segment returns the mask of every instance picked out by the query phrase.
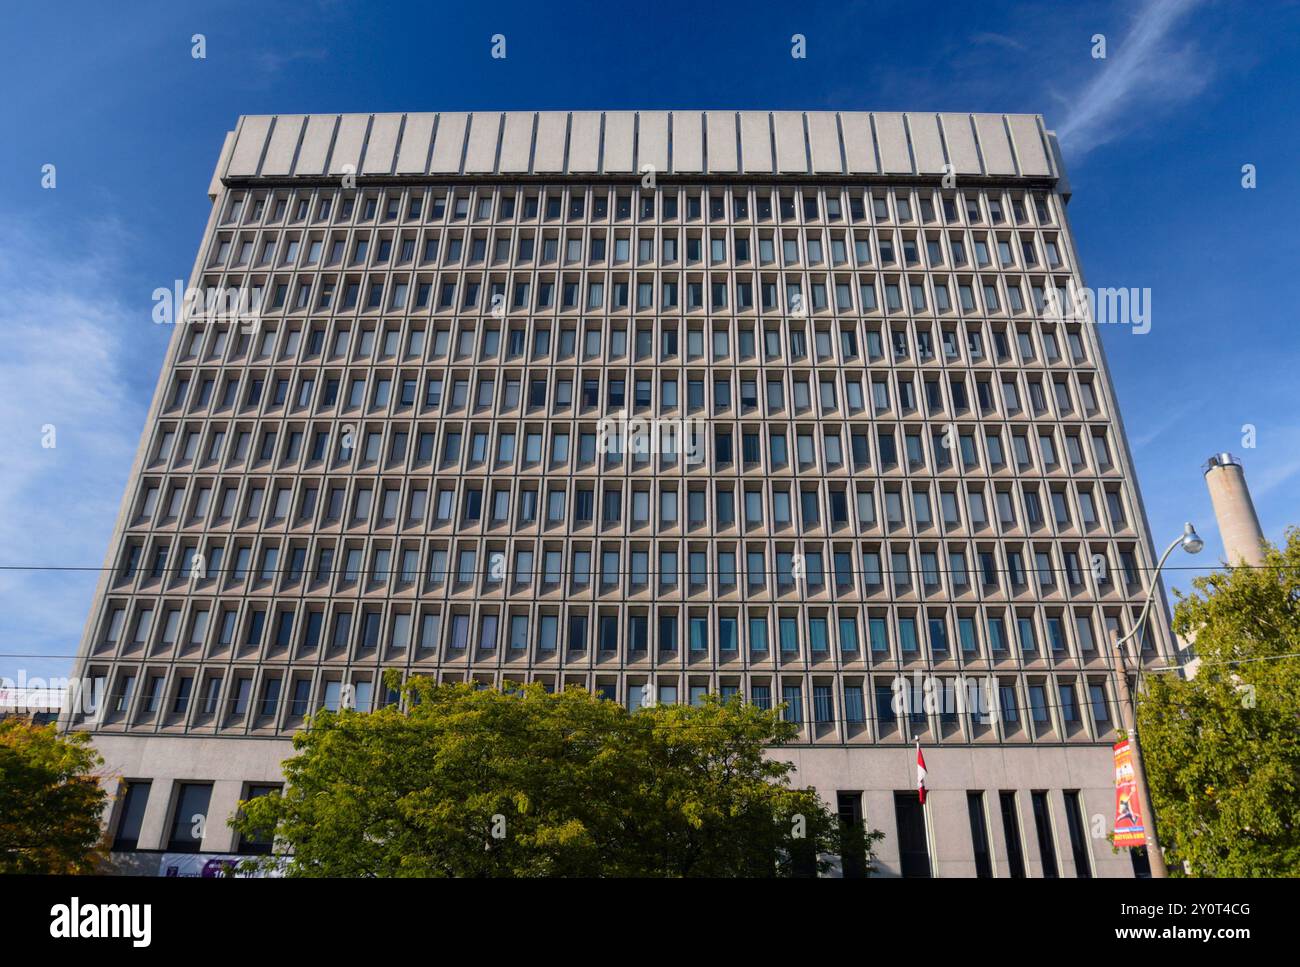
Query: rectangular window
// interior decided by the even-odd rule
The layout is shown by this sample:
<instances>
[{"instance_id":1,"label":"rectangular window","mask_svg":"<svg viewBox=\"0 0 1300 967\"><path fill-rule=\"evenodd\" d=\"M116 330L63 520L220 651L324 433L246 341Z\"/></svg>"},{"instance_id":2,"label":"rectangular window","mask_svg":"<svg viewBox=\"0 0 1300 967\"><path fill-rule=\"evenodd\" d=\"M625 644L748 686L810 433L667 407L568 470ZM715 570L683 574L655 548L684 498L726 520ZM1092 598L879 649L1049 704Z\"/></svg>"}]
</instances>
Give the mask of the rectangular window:
<instances>
[{"instance_id":1,"label":"rectangular window","mask_svg":"<svg viewBox=\"0 0 1300 967\"><path fill-rule=\"evenodd\" d=\"M1088 684L1089 698L1095 724L1099 733L1104 731L1109 720L1109 713L1104 684L1093 682Z\"/></svg>"},{"instance_id":2,"label":"rectangular window","mask_svg":"<svg viewBox=\"0 0 1300 967\"><path fill-rule=\"evenodd\" d=\"M884 618L873 617L869 619L868 625L871 651L878 655L888 654L888 646L887 626Z\"/></svg>"},{"instance_id":3,"label":"rectangular window","mask_svg":"<svg viewBox=\"0 0 1300 967\"><path fill-rule=\"evenodd\" d=\"M993 872L984 802L984 795L982 791L967 792L967 803L975 866L975 874L977 878L992 878Z\"/></svg>"},{"instance_id":4,"label":"rectangular window","mask_svg":"<svg viewBox=\"0 0 1300 967\"><path fill-rule=\"evenodd\" d=\"M802 688L796 684L788 684L783 686L782 693L782 701L785 706L783 717L785 721L799 724L803 723Z\"/></svg>"},{"instance_id":5,"label":"rectangular window","mask_svg":"<svg viewBox=\"0 0 1300 967\"><path fill-rule=\"evenodd\" d=\"M844 687L844 712L847 723L854 725L865 723L865 707L863 690L861 686L850 685Z\"/></svg>"},{"instance_id":6,"label":"rectangular window","mask_svg":"<svg viewBox=\"0 0 1300 967\"><path fill-rule=\"evenodd\" d=\"M1000 791L999 802L1007 851L1009 873L1012 878L1025 878L1026 875L1022 850L1016 793L1012 791Z\"/></svg>"},{"instance_id":7,"label":"rectangular window","mask_svg":"<svg viewBox=\"0 0 1300 967\"><path fill-rule=\"evenodd\" d=\"M837 792L837 810L840 826L841 864L844 878L864 878L866 874L866 861L865 844L863 840L862 792Z\"/></svg>"},{"instance_id":8,"label":"rectangular window","mask_svg":"<svg viewBox=\"0 0 1300 967\"><path fill-rule=\"evenodd\" d=\"M241 855L266 855L271 853L273 844L273 835L268 834L241 834L239 838L238 851ZM244 798L248 800L271 794L280 790L280 785L262 784L253 784L248 787L247 793Z\"/></svg>"},{"instance_id":9,"label":"rectangular window","mask_svg":"<svg viewBox=\"0 0 1300 967\"><path fill-rule=\"evenodd\" d=\"M813 709L815 722L819 724L829 724L833 719L833 709L830 685L815 685L813 691Z\"/></svg>"},{"instance_id":10,"label":"rectangular window","mask_svg":"<svg viewBox=\"0 0 1300 967\"><path fill-rule=\"evenodd\" d=\"M1053 836L1047 791L1033 791L1031 795L1036 831L1038 839L1044 878L1058 878L1058 872L1055 845Z\"/></svg>"},{"instance_id":11,"label":"rectangular window","mask_svg":"<svg viewBox=\"0 0 1300 967\"><path fill-rule=\"evenodd\" d=\"M889 685L878 682L875 687L875 694L876 714L882 730L886 729L896 721L897 717L894 706L892 689Z\"/></svg>"},{"instance_id":12,"label":"rectangular window","mask_svg":"<svg viewBox=\"0 0 1300 967\"><path fill-rule=\"evenodd\" d=\"M894 804L897 826L901 876L905 878L929 878L931 874L931 865L924 810L915 791L894 793Z\"/></svg>"},{"instance_id":13,"label":"rectangular window","mask_svg":"<svg viewBox=\"0 0 1300 967\"><path fill-rule=\"evenodd\" d=\"M208 784L182 783L178 788L167 849L172 852L198 853L202 842L202 832L206 823L212 787Z\"/></svg>"},{"instance_id":14,"label":"rectangular window","mask_svg":"<svg viewBox=\"0 0 1300 967\"><path fill-rule=\"evenodd\" d=\"M692 617L689 621L689 629L690 651L699 653L707 651L707 619L702 617Z\"/></svg>"},{"instance_id":15,"label":"rectangular window","mask_svg":"<svg viewBox=\"0 0 1300 967\"><path fill-rule=\"evenodd\" d=\"M1064 795L1067 823L1073 858L1076 870L1076 876L1080 878L1093 878L1083 810L1079 790L1065 790Z\"/></svg>"},{"instance_id":16,"label":"rectangular window","mask_svg":"<svg viewBox=\"0 0 1300 967\"><path fill-rule=\"evenodd\" d=\"M112 846L113 851L136 850L151 786L149 781L130 781L125 784L125 791L119 813L117 829Z\"/></svg>"},{"instance_id":17,"label":"rectangular window","mask_svg":"<svg viewBox=\"0 0 1300 967\"><path fill-rule=\"evenodd\" d=\"M558 617L554 615L542 615L539 622L538 651L544 653L554 652L557 646L558 632Z\"/></svg>"}]
</instances>

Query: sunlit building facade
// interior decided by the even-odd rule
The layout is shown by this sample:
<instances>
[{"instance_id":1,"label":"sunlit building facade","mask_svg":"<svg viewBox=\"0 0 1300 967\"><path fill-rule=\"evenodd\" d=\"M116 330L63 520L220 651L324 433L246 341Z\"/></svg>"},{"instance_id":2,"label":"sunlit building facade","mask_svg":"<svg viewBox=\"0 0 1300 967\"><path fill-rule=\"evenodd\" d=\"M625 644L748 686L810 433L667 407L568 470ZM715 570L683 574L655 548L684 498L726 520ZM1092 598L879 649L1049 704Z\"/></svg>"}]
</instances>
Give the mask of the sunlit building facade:
<instances>
[{"instance_id":1,"label":"sunlit building facade","mask_svg":"<svg viewBox=\"0 0 1300 967\"><path fill-rule=\"evenodd\" d=\"M238 800L276 787L291 735L318 706L371 708L394 699L381 682L386 669L449 681L587 688L619 703L696 702L713 692L776 708L801 725L799 742L779 750L840 814L886 832L876 863L880 875L1133 876L1134 866L1109 846L1116 708L1109 635L1133 626L1152 563L1146 521L1096 327L1058 309L1084 281L1065 214L1069 192L1054 139L1038 116L693 111L248 116L227 137L209 191L213 207L189 284L200 295L178 319L81 648L78 674L104 688L105 702L69 722L90 731L123 786L108 821L122 868L149 871L149 851L228 853L266 848L239 841L225 823ZM1164 609L1157 609L1141 660L1173 661ZM919 738L929 767L927 804L917 804L914 745Z\"/></svg>"}]
</instances>

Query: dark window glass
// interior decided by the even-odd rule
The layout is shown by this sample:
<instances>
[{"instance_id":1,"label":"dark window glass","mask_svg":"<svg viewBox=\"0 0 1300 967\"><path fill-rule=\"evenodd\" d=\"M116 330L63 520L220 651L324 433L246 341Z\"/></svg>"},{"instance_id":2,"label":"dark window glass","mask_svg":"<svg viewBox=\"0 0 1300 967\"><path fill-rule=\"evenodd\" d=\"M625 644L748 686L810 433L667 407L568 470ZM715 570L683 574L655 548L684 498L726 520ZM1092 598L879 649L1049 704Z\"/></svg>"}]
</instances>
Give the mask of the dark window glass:
<instances>
[{"instance_id":1,"label":"dark window glass","mask_svg":"<svg viewBox=\"0 0 1300 967\"><path fill-rule=\"evenodd\" d=\"M260 831L254 834L240 834L238 853L245 855L270 854L273 843L273 833ZM245 799L249 800L280 791L280 786L268 784L263 785L255 784L249 786Z\"/></svg>"},{"instance_id":2,"label":"dark window glass","mask_svg":"<svg viewBox=\"0 0 1300 967\"><path fill-rule=\"evenodd\" d=\"M932 875L923 808L915 791L903 792L895 792L894 801L899 842L901 876L905 878L928 878Z\"/></svg>"},{"instance_id":3,"label":"dark window glass","mask_svg":"<svg viewBox=\"0 0 1300 967\"><path fill-rule=\"evenodd\" d=\"M211 794L211 786L206 784L183 783L179 787L168 846L168 850L174 852L199 852Z\"/></svg>"},{"instance_id":4,"label":"dark window glass","mask_svg":"<svg viewBox=\"0 0 1300 967\"><path fill-rule=\"evenodd\" d=\"M1091 878L1092 874L1085 823L1078 791L1064 791L1067 823L1073 858L1076 869L1076 876L1080 878Z\"/></svg>"},{"instance_id":5,"label":"dark window glass","mask_svg":"<svg viewBox=\"0 0 1300 967\"><path fill-rule=\"evenodd\" d=\"M993 874L983 796L983 792L967 792L967 802L976 872L977 878L991 878Z\"/></svg>"},{"instance_id":6,"label":"dark window glass","mask_svg":"<svg viewBox=\"0 0 1300 967\"><path fill-rule=\"evenodd\" d=\"M862 792L837 792L837 810L840 826L841 862L843 878L866 878L866 844L862 808Z\"/></svg>"},{"instance_id":7,"label":"dark window glass","mask_svg":"<svg viewBox=\"0 0 1300 967\"><path fill-rule=\"evenodd\" d=\"M1010 876L1014 878L1022 878L1026 877L1022 849L1015 792L1002 790L999 794L1000 809L1002 816Z\"/></svg>"},{"instance_id":8,"label":"dark window glass","mask_svg":"<svg viewBox=\"0 0 1300 967\"><path fill-rule=\"evenodd\" d=\"M145 810L151 786L149 782L127 782L119 816L118 826L111 850L136 850Z\"/></svg>"},{"instance_id":9,"label":"dark window glass","mask_svg":"<svg viewBox=\"0 0 1300 967\"><path fill-rule=\"evenodd\" d=\"M1054 841L1051 827L1047 794L1043 791L1034 791L1031 795L1035 823L1039 846L1044 878L1058 878L1058 869Z\"/></svg>"}]
</instances>

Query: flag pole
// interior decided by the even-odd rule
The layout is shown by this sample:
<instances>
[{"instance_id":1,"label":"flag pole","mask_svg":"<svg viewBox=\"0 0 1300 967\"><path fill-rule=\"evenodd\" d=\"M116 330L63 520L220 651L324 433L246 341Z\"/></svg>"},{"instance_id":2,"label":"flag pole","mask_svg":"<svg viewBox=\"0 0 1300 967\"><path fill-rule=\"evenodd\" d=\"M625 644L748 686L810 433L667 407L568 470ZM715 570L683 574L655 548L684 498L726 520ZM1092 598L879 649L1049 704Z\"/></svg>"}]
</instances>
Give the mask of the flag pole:
<instances>
[{"instance_id":1,"label":"flag pole","mask_svg":"<svg viewBox=\"0 0 1300 967\"><path fill-rule=\"evenodd\" d=\"M917 789L919 802L923 810L926 803L926 795L925 780L927 773L923 755L920 747L919 734L915 738L917 779Z\"/></svg>"}]
</instances>

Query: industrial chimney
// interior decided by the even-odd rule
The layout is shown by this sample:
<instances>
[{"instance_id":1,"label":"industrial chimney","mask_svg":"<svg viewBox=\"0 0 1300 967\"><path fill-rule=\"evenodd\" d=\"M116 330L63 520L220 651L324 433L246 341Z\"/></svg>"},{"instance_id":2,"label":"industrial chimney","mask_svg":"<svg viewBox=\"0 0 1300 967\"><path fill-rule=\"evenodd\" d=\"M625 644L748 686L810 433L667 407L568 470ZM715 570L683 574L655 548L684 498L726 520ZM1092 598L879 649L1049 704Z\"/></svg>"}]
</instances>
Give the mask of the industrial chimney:
<instances>
[{"instance_id":1,"label":"industrial chimney","mask_svg":"<svg viewBox=\"0 0 1300 967\"><path fill-rule=\"evenodd\" d=\"M1213 455L1205 464L1205 476L1224 547L1224 562L1231 566L1242 564L1258 566L1263 564L1264 537L1245 480L1242 465L1232 454L1225 452Z\"/></svg>"}]
</instances>

